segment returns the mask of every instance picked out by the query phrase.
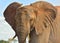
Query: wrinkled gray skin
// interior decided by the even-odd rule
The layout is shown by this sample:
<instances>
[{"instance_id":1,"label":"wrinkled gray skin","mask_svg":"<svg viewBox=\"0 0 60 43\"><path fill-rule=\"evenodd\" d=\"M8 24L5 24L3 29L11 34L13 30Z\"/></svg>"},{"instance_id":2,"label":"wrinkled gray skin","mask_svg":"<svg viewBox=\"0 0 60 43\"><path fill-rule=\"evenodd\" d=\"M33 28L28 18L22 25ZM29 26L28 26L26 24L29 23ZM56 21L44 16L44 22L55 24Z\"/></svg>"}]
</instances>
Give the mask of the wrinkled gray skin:
<instances>
[{"instance_id":1,"label":"wrinkled gray skin","mask_svg":"<svg viewBox=\"0 0 60 43\"><path fill-rule=\"evenodd\" d=\"M4 15L5 19L13 28L13 29L15 32L18 38L19 43L26 43L26 38L29 34L30 36L30 38L29 43L48 43L49 36L50 34L50 30L53 30L53 27L54 28L52 24L56 17L56 8L54 6L47 2L41 1L39 2L31 3L33 4L25 6L21 7L21 6L16 8L15 7L16 6L13 6L13 3L10 5L10 9L8 9L9 7L5 10ZM12 8L11 6L12 4L13 7ZM14 11L14 7L16 9ZM10 22L9 20L10 18ZM37 42L36 40L37 38ZM12 13L12 11L13 11L13 12ZM12 15L13 15L13 16L12 17ZM11 21L11 19L12 19L12 20ZM51 29L51 28L52 28L52 29Z\"/></svg>"}]
</instances>

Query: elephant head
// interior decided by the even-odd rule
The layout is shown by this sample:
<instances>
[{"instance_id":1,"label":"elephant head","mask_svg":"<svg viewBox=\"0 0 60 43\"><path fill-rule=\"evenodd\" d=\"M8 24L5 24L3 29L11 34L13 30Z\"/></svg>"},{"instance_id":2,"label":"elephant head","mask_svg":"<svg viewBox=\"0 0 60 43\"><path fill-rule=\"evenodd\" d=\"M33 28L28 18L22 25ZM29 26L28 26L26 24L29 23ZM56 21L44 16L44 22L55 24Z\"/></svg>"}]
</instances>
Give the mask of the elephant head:
<instances>
[{"instance_id":1,"label":"elephant head","mask_svg":"<svg viewBox=\"0 0 60 43\"><path fill-rule=\"evenodd\" d=\"M28 36L28 34L30 34L32 30L35 30L36 33L38 35L42 33L44 29L46 29L49 25L52 26L52 23L53 21L56 18L56 10L55 7L49 3L46 2L39 2L37 3L37 2L30 5L24 6L22 8L20 4L18 4L18 5L16 4L16 5L15 4L11 4L10 7L8 6L8 8L5 10L5 12L4 12L4 16L7 22L11 25L15 31L18 37L19 43L25 43L27 35ZM40 3L38 4L38 3ZM39 5L37 6L37 5ZM14 5L15 5L15 6ZM19 6L18 6L19 5ZM20 6L20 7L19 6Z\"/></svg>"},{"instance_id":2,"label":"elephant head","mask_svg":"<svg viewBox=\"0 0 60 43\"><path fill-rule=\"evenodd\" d=\"M31 31L35 30L35 31L38 36L39 34L43 33L44 30L50 26L53 28L53 25L52 24L56 17L56 8L52 5L50 3L47 3L47 2L38 2L38 3L37 2L32 4L28 6L20 7L18 8L15 16L15 21L16 21L16 30L17 30L17 33L20 43L22 42L22 43L25 42L26 38L28 34L31 33ZM37 5L39 5L38 7ZM31 36L33 36L30 34ZM37 4L40 3L40 4ZM41 5L41 4L43 4ZM32 27L32 28L31 27ZM34 34L34 33L33 34ZM19 35L20 34L20 35Z\"/></svg>"},{"instance_id":3,"label":"elephant head","mask_svg":"<svg viewBox=\"0 0 60 43\"><path fill-rule=\"evenodd\" d=\"M10 24L13 29L14 31L15 29L15 22L14 18L16 14L16 10L20 5L20 8L22 4L16 3L18 2L14 2L12 3L8 6L4 12L4 16L6 21Z\"/></svg>"}]
</instances>

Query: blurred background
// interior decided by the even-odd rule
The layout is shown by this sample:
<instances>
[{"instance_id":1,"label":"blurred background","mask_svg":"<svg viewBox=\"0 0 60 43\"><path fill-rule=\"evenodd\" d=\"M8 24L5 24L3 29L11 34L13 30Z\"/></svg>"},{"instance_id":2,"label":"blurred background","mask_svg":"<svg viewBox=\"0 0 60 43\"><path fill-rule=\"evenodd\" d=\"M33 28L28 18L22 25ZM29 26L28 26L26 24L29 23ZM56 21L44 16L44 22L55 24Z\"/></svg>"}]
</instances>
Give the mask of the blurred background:
<instances>
[{"instance_id":1,"label":"blurred background","mask_svg":"<svg viewBox=\"0 0 60 43\"><path fill-rule=\"evenodd\" d=\"M17 40L17 38L14 38L16 39L11 42L11 38L15 35L15 33L11 27L5 20L3 14L4 11L9 4L13 2L18 2L24 4L22 5L27 5L34 2L39 1L45 1L49 2L55 6L60 6L60 0L0 0L0 43L18 43ZM28 40L27 39L27 41L28 41Z\"/></svg>"}]
</instances>

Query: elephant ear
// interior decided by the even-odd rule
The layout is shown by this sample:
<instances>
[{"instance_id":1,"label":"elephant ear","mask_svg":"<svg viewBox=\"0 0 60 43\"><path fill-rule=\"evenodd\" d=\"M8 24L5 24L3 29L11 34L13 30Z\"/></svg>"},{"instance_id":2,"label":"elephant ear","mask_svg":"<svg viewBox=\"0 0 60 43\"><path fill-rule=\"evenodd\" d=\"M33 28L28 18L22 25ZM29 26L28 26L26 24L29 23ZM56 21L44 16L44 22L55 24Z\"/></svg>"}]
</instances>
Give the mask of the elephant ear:
<instances>
[{"instance_id":1,"label":"elephant ear","mask_svg":"<svg viewBox=\"0 0 60 43\"><path fill-rule=\"evenodd\" d=\"M43 31L47 29L47 27L51 26L53 30L54 27L53 26L53 21L54 21L56 17L56 13L57 13L55 9L54 11L55 7L54 9L48 8L43 8L45 9L41 8L41 10L39 10L35 11L36 15L36 19L34 24L36 33L38 35L42 33L43 33Z\"/></svg>"},{"instance_id":2,"label":"elephant ear","mask_svg":"<svg viewBox=\"0 0 60 43\"><path fill-rule=\"evenodd\" d=\"M43 1L39 1L39 2L32 3L31 6L35 9L36 19L34 24L35 28L36 34L41 34L44 30L45 29L50 26L53 28L52 21L53 23L53 21L56 17L56 11L57 11L55 7L51 4L47 2Z\"/></svg>"},{"instance_id":3,"label":"elephant ear","mask_svg":"<svg viewBox=\"0 0 60 43\"><path fill-rule=\"evenodd\" d=\"M36 19L34 24L36 33L38 35L42 33L44 28L43 23L44 19L44 15L42 13L41 15L36 13L37 14ZM36 11L35 10L35 12L36 12Z\"/></svg>"},{"instance_id":4,"label":"elephant ear","mask_svg":"<svg viewBox=\"0 0 60 43\"><path fill-rule=\"evenodd\" d=\"M16 25L15 24L14 21L14 17L16 14L16 9L22 5L23 4L16 3L18 2L14 2L12 3L8 6L4 12L4 16L6 21L12 26Z\"/></svg>"}]
</instances>

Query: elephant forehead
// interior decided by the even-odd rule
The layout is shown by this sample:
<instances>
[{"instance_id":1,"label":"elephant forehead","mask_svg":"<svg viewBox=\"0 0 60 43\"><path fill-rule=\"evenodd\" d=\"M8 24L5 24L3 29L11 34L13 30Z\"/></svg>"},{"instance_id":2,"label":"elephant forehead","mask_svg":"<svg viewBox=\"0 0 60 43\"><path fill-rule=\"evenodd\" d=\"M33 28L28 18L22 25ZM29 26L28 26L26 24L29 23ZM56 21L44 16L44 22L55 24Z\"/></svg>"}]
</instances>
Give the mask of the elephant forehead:
<instances>
[{"instance_id":1,"label":"elephant forehead","mask_svg":"<svg viewBox=\"0 0 60 43\"><path fill-rule=\"evenodd\" d=\"M25 6L27 13L30 17L35 18L36 15L35 14L34 10L32 6Z\"/></svg>"},{"instance_id":2,"label":"elephant forehead","mask_svg":"<svg viewBox=\"0 0 60 43\"><path fill-rule=\"evenodd\" d=\"M36 18L36 16L34 12L33 13L33 9L32 11L31 9L27 11L27 15L31 18Z\"/></svg>"}]
</instances>

